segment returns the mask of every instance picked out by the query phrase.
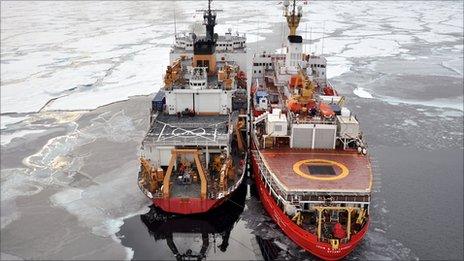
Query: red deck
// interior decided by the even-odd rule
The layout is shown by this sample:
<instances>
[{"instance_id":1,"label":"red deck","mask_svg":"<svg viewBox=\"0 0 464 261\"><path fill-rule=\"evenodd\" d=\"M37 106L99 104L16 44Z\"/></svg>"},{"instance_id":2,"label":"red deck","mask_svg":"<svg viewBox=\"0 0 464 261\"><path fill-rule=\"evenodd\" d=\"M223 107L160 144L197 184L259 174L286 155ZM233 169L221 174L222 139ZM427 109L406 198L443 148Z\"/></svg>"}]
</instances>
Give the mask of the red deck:
<instances>
[{"instance_id":1,"label":"red deck","mask_svg":"<svg viewBox=\"0 0 464 261\"><path fill-rule=\"evenodd\" d=\"M329 150L292 149L288 148L278 148L276 149L267 149L261 150L262 158L267 167L277 178L287 191L322 191L359 192L370 192L372 184L372 178L370 162L367 156L360 155L355 151ZM308 169L308 164L314 165L328 165L333 167L335 174L331 176L325 175L312 175Z\"/></svg>"}]
</instances>

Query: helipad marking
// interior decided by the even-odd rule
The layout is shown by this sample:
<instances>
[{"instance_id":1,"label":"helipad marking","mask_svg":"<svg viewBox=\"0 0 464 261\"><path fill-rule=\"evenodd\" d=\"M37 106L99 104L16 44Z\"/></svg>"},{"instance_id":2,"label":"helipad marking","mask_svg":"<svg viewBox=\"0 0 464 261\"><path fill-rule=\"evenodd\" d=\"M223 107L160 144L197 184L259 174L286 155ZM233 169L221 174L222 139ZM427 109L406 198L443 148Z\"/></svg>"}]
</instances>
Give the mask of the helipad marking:
<instances>
[{"instance_id":1,"label":"helipad marking","mask_svg":"<svg viewBox=\"0 0 464 261\"><path fill-rule=\"evenodd\" d=\"M318 159L310 159L306 160L302 160L297 162L293 165L293 171L297 174L305 178L316 180L330 181L337 180L344 178L349 174L349 171L347 167L341 163L334 161L330 160ZM340 168L341 172L338 176L322 177L308 174L304 172L300 169L303 164L314 164L316 163L321 163L325 164L334 165Z\"/></svg>"}]
</instances>

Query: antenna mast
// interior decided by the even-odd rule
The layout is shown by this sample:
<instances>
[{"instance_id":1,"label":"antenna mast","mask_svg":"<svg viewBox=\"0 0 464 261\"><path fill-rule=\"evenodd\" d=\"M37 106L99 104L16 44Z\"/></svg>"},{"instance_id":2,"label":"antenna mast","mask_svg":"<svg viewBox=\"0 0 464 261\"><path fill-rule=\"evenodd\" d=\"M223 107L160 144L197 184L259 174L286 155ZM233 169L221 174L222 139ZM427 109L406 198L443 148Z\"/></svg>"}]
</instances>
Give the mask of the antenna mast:
<instances>
[{"instance_id":1,"label":"antenna mast","mask_svg":"<svg viewBox=\"0 0 464 261\"><path fill-rule=\"evenodd\" d=\"M195 11L199 12L203 12L203 23L206 27L206 38L213 40L215 36L214 29L214 28L216 24L216 13L221 11L223 10L215 10L211 9L211 4L212 0L208 0L208 9L198 10Z\"/></svg>"},{"instance_id":2,"label":"antenna mast","mask_svg":"<svg viewBox=\"0 0 464 261\"><path fill-rule=\"evenodd\" d=\"M312 27L310 27L310 40L309 47L309 51L310 55L312 51L312 45L311 47L312 41Z\"/></svg>"},{"instance_id":3,"label":"antenna mast","mask_svg":"<svg viewBox=\"0 0 464 261\"><path fill-rule=\"evenodd\" d=\"M177 39L177 35L176 22L176 5L174 0L174 10L173 8L174 14L174 28L175 36L175 40Z\"/></svg>"},{"instance_id":4,"label":"antenna mast","mask_svg":"<svg viewBox=\"0 0 464 261\"><path fill-rule=\"evenodd\" d=\"M256 53L259 53L259 41L260 25L260 18L258 15L258 31L256 35Z\"/></svg>"},{"instance_id":5,"label":"antenna mast","mask_svg":"<svg viewBox=\"0 0 464 261\"><path fill-rule=\"evenodd\" d=\"M296 5L296 0L293 0L293 8L292 15L293 13L292 17L292 21L294 24L295 20L295 13L296 15L295 11Z\"/></svg>"},{"instance_id":6,"label":"antenna mast","mask_svg":"<svg viewBox=\"0 0 464 261\"><path fill-rule=\"evenodd\" d=\"M290 35L292 36L296 35L296 30L299 24L300 20L302 16L302 11L301 6L298 7L298 11L297 13L296 6L296 0L293 0L293 4L291 13L288 10L289 5L290 5L288 0L284 0L284 6L285 8L284 15L286 18L288 26L290 30L289 36Z\"/></svg>"},{"instance_id":7,"label":"antenna mast","mask_svg":"<svg viewBox=\"0 0 464 261\"><path fill-rule=\"evenodd\" d=\"M324 50L324 44L325 30L325 19L323 22L323 30L322 41L321 45L322 44L321 50L321 54L323 54Z\"/></svg>"},{"instance_id":8,"label":"antenna mast","mask_svg":"<svg viewBox=\"0 0 464 261\"><path fill-rule=\"evenodd\" d=\"M307 21L305 24L305 40L309 39L307 37ZM304 48L305 54L307 50L307 45L305 43Z\"/></svg>"}]
</instances>

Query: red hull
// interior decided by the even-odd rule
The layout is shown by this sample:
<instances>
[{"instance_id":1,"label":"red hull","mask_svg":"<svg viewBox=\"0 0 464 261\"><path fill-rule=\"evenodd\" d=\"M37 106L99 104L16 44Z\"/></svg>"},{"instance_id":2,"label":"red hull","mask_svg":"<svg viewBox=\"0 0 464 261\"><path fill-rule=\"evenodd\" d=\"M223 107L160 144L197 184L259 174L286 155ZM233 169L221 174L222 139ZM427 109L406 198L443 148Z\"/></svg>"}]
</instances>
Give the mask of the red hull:
<instances>
[{"instance_id":1,"label":"red hull","mask_svg":"<svg viewBox=\"0 0 464 261\"><path fill-rule=\"evenodd\" d=\"M261 174L253 154L251 155L252 163L255 180L262 204L268 213L290 239L305 250L318 257L325 260L339 260L351 253L364 237L368 229L368 222L361 231L351 237L350 243L340 244L339 249L333 251L330 244L328 243L319 242L316 235L312 234L296 225L279 207L266 189L264 183L261 179Z\"/></svg>"},{"instance_id":2,"label":"red hull","mask_svg":"<svg viewBox=\"0 0 464 261\"><path fill-rule=\"evenodd\" d=\"M162 199L156 198L158 199L153 199L153 203L164 211L166 212L178 214L198 214L207 212L222 204L227 198L226 197L219 199L211 199L189 198L176 198Z\"/></svg>"}]
</instances>

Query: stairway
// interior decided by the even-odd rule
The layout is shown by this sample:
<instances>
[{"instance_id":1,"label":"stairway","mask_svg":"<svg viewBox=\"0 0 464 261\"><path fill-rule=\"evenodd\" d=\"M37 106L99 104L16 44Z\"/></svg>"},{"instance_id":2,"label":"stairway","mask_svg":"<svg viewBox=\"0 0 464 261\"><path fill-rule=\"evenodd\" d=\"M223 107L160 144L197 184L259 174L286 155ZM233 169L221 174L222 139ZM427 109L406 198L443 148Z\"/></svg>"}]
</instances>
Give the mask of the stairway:
<instances>
[{"instance_id":1,"label":"stairway","mask_svg":"<svg viewBox=\"0 0 464 261\"><path fill-rule=\"evenodd\" d=\"M200 162L203 168L203 172L204 171L207 183L207 188L208 194L212 194L213 199L216 195L217 189L217 185L214 181L210 175L208 167L206 163L205 155L203 154L202 154L198 157L200 158Z\"/></svg>"}]
</instances>

